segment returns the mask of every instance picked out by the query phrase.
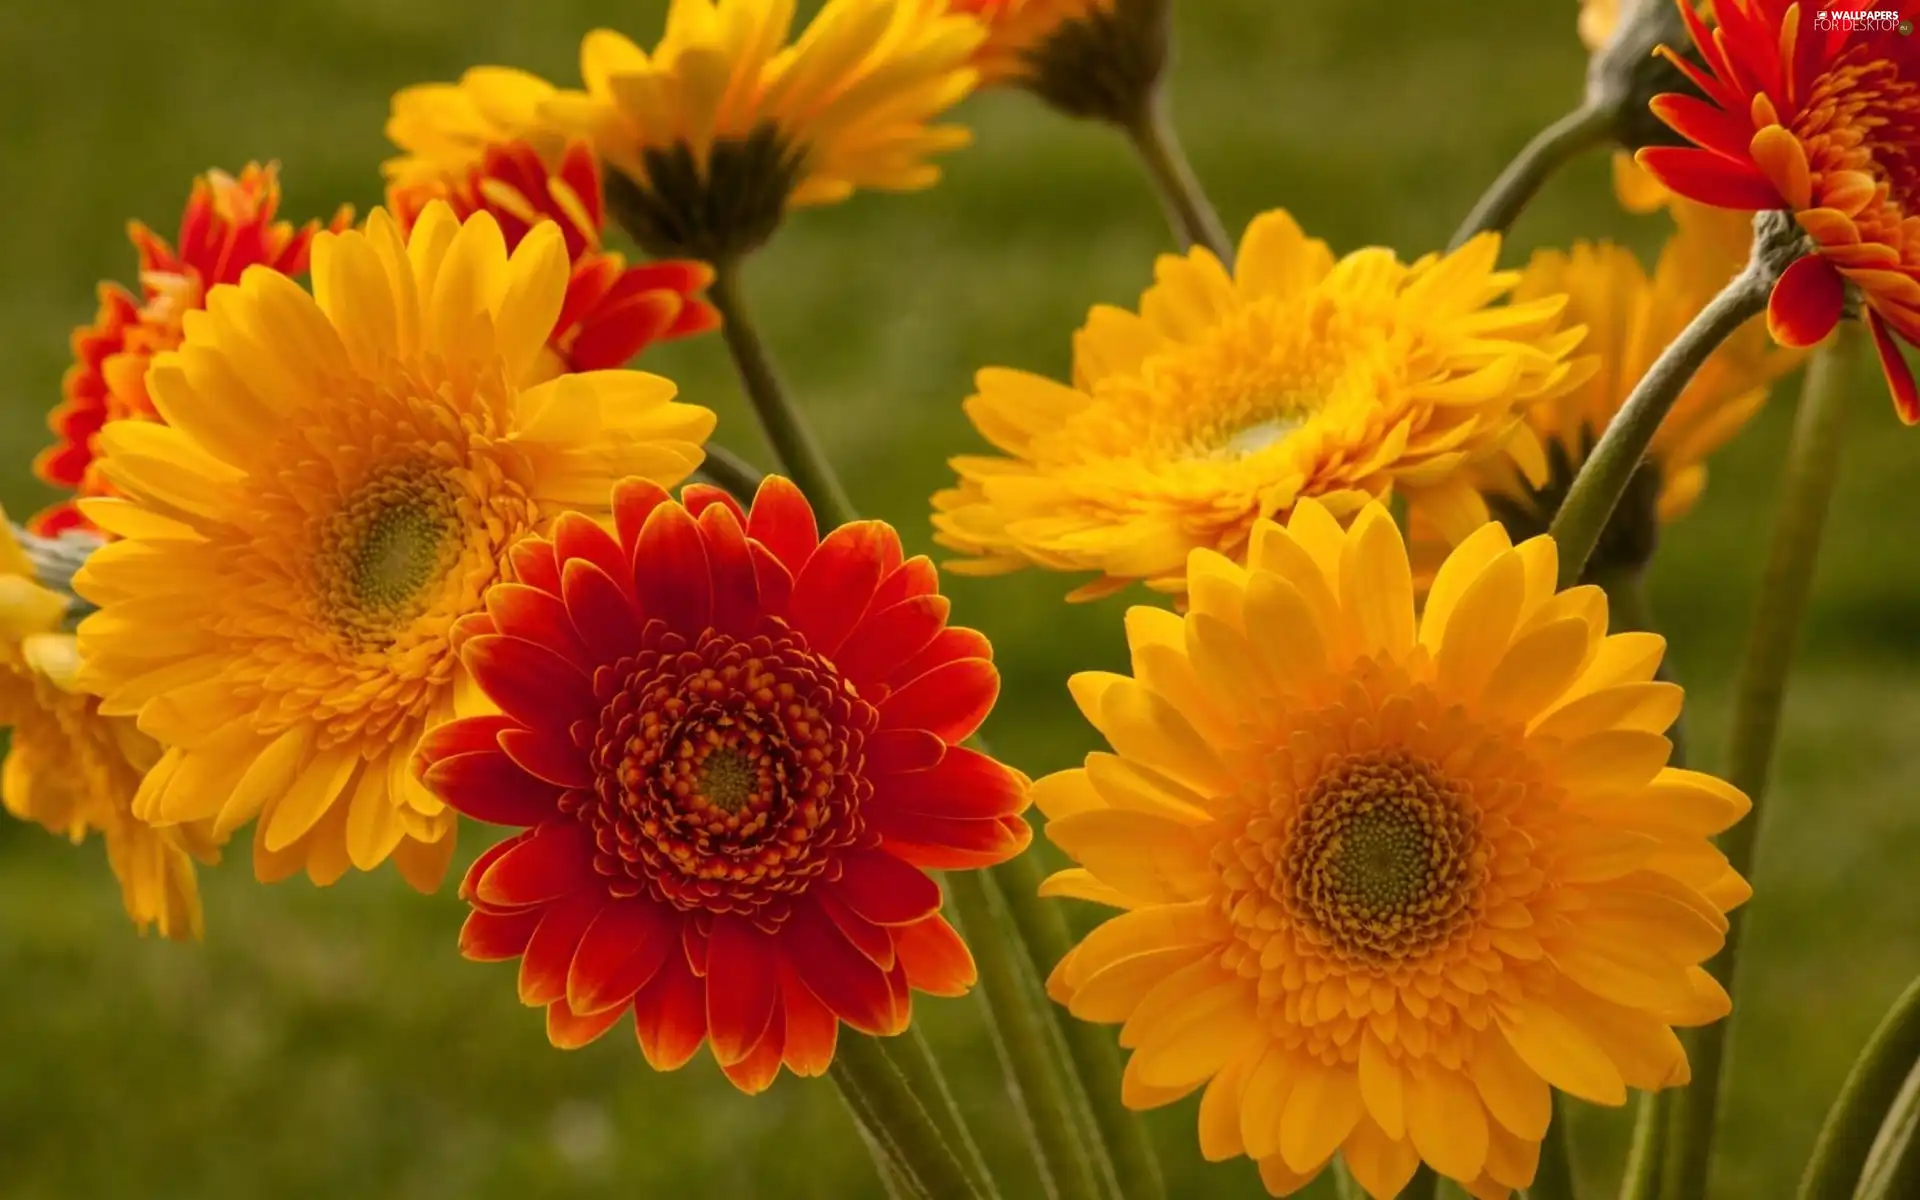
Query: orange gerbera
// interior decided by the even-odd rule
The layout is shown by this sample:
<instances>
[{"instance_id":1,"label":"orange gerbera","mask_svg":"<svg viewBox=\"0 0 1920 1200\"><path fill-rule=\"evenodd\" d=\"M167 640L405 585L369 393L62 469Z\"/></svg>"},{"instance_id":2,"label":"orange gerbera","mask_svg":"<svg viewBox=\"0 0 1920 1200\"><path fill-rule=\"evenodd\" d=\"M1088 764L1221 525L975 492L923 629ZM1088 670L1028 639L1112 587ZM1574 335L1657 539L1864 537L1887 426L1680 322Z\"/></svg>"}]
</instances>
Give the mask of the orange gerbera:
<instances>
[{"instance_id":1,"label":"orange gerbera","mask_svg":"<svg viewBox=\"0 0 1920 1200\"><path fill-rule=\"evenodd\" d=\"M960 995L975 979L970 953L938 912L942 894L925 870L989 867L1026 846L1027 780L984 754L960 746L990 711L999 683L982 635L946 624L948 606L926 557L903 561L897 533L880 521L853 522L820 539L808 504L788 480L769 478L746 513L720 490L694 485L677 504L655 484L629 479L613 489L614 536L583 515L563 514L549 539L523 541L513 552L516 581L491 588L484 613L462 620L463 660L501 714L460 719L427 734L414 758L425 784L460 813L525 829L478 858L461 889L473 910L462 933L462 951L477 960L519 959L522 1002L546 1007L549 1039L565 1049L591 1042L631 1011L642 1052L657 1070L679 1068L709 1039L717 1062L741 1090L762 1091L785 1065L799 1075L820 1075L833 1057L838 1021L875 1036L900 1032L908 1022L911 990Z\"/></svg>"},{"instance_id":2,"label":"orange gerbera","mask_svg":"<svg viewBox=\"0 0 1920 1200\"><path fill-rule=\"evenodd\" d=\"M546 133L532 123L536 104L555 89L530 74L485 66L468 71L457 84L426 84L405 89L395 95L386 133L406 153L386 162L389 205L405 230L433 199L446 200L460 219L482 210L496 217L510 251L538 222L553 221L562 229L572 271L566 298L551 337L545 375L622 367L649 344L710 331L720 324L718 312L698 295L713 281L710 267L690 260L667 260L631 267L600 244L606 218L600 167L587 144Z\"/></svg>"},{"instance_id":3,"label":"orange gerbera","mask_svg":"<svg viewBox=\"0 0 1920 1200\"><path fill-rule=\"evenodd\" d=\"M1908 424L1920 423L1920 391L1895 339L1920 343L1920 116L1920 40L1900 33L1895 21L1908 22L1920 11L1920 0L1874 0L1876 16L1865 14L1866 0L1840 0L1823 11L1786 0L1717 0L1713 30L1685 3L1681 8L1706 69L1697 68L1666 47L1664 53L1704 91L1707 99L1669 93L1653 100L1654 112L1695 146L1643 148L1638 161L1676 192L1702 202L1745 211L1789 209L1815 250L1793 263L1774 287L1767 316L1774 337L1788 346L1811 346L1829 334L1844 312L1849 284L1857 290L1900 416Z\"/></svg>"},{"instance_id":4,"label":"orange gerbera","mask_svg":"<svg viewBox=\"0 0 1920 1200\"><path fill-rule=\"evenodd\" d=\"M276 165L249 164L237 178L215 169L196 179L181 222L176 248L139 221L131 222L127 231L139 255L139 296L110 281L99 286L100 307L93 324L76 329L70 339L75 360L62 381L63 399L49 415L48 424L59 440L36 457L33 470L45 482L88 496L113 494L96 466L96 436L107 421L117 419L160 420L143 382L151 357L181 345L183 314L203 307L208 290L217 284L237 282L244 269L257 264L291 276L305 272L310 241L321 226L314 220L296 230L289 222L274 220L280 197ZM47 535L89 524L69 498L41 511L27 523L32 532ZM329 225L337 230L351 222L351 208L342 207Z\"/></svg>"}]
</instances>

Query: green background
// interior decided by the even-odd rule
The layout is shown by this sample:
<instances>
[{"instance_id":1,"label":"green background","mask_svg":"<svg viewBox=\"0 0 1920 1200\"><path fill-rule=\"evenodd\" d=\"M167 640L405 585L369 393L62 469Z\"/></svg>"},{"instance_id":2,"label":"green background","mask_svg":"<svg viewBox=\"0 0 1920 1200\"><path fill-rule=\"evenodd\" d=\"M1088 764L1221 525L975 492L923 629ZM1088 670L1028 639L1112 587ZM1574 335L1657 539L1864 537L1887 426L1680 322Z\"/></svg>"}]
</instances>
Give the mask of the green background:
<instances>
[{"instance_id":1,"label":"green background","mask_svg":"<svg viewBox=\"0 0 1920 1200\"><path fill-rule=\"evenodd\" d=\"M209 937L198 947L138 939L124 922L98 844L75 849L11 822L0 830L0 1194L12 1197L405 1197L872 1196L878 1191L828 1084L785 1078L758 1100L735 1095L706 1058L670 1077L652 1074L622 1031L571 1055L547 1047L539 1014L517 1006L509 967L465 964L453 947L462 907L449 889L423 900L387 871L329 888L251 883L244 846L206 879ZM134 215L170 232L194 172L277 157L295 219L377 202L382 119L394 88L501 61L571 83L578 35L604 22L650 42L665 4L443 0L179 0L166 4L77 0L0 8L0 436L11 462L0 496L17 516L46 498L26 470L97 279L132 279L123 222ZM794 219L748 276L766 331L862 509L896 523L911 548L928 549L927 495L951 479L943 459L979 447L959 410L974 369L991 363L1064 373L1070 335L1092 302L1133 303L1168 239L1152 197L1119 139L1010 94L976 97L959 114L979 134L934 192L870 196ZM1854 1051L1920 963L1914 887L1920 766L1920 560L1910 546L1915 433L1899 429L1872 369L1861 363L1848 451L1767 817L1717 1196L1784 1197ZM1513 149L1576 98L1583 63L1572 0L1182 0L1173 90L1187 146L1231 228L1278 204L1341 251L1376 242L1413 254L1438 246ZM1729 682L1751 610L1795 386L1717 460L1706 500L1665 545L1654 585L1703 763L1717 764ZM999 649L1006 691L988 731L1008 757L1035 775L1071 764L1092 745L1062 686L1070 671L1122 664L1121 599L1079 610L1060 604L1066 580L1037 576L950 583L958 618L988 630ZM1662 222L1618 213L1597 156L1558 178L1516 229L1517 248L1608 235L1650 248ZM1012 1152L1018 1136L972 1001L924 1001L916 1012L954 1064L963 1098L997 1148ZM721 413L724 440L762 455L717 339L659 349L643 361ZM1150 1118L1177 1196L1259 1194L1250 1164L1199 1161L1190 1102ZM1580 1111L1577 1132L1590 1187L1612 1180L1623 1134L1621 1114Z\"/></svg>"}]
</instances>

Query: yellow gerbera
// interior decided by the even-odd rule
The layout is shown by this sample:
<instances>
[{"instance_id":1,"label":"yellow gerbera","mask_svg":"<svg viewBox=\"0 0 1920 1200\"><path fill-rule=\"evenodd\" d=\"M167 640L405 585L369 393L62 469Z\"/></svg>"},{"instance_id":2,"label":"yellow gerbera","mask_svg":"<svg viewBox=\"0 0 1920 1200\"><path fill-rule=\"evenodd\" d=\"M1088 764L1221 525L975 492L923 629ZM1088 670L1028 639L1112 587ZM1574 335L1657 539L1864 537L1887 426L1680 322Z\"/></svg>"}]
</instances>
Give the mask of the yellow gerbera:
<instances>
[{"instance_id":1,"label":"yellow gerbera","mask_svg":"<svg viewBox=\"0 0 1920 1200\"><path fill-rule=\"evenodd\" d=\"M1198 1117L1202 1150L1211 1159L1250 1154L1276 1196L1302 1188L1337 1152L1372 1197L1393 1197L1423 1160L1479 1197L1503 1197L1531 1182L1554 1087L1602 1105L1688 1080L1688 1063L1672 1027L1713 1022L1729 1010L1728 996L1699 965L1722 945L1727 912L1750 892L1708 840L1748 811L1747 797L1714 777L1665 767L1682 691L1653 677L1665 643L1650 633L1606 634L1606 597L1593 586L1555 593L1556 548L1545 536L1513 547L1499 525L1484 526L1448 560L1417 620L1407 552L1387 511L1370 504L1345 532L1322 505L1305 501L1286 526L1259 521L1246 568L1203 549L1190 558L1190 613L1138 607L1127 615L1133 677L1091 672L1070 681L1078 705L1115 749L1034 785L1049 837L1077 863L1043 889L1125 909L1090 933L1053 971L1048 990L1083 1020L1123 1024L1125 1102L1154 1108L1206 1086Z\"/></svg>"},{"instance_id":2,"label":"yellow gerbera","mask_svg":"<svg viewBox=\"0 0 1920 1200\"><path fill-rule=\"evenodd\" d=\"M985 23L987 35L974 56L984 85L1027 81L1037 75L1048 43L1067 26L1107 16L1115 10L1117 0L949 0L954 11L969 13Z\"/></svg>"},{"instance_id":3,"label":"yellow gerbera","mask_svg":"<svg viewBox=\"0 0 1920 1200\"><path fill-rule=\"evenodd\" d=\"M1145 122L1168 57L1168 0L949 0L954 10L973 14L985 24L988 35L974 55L983 83L1022 86L1067 115L1104 120L1130 128Z\"/></svg>"},{"instance_id":4,"label":"yellow gerbera","mask_svg":"<svg viewBox=\"0 0 1920 1200\"><path fill-rule=\"evenodd\" d=\"M386 129L387 137L404 151L383 164L383 172L393 188L440 186L465 179L483 164L489 149L509 143L526 141L539 151L557 158L565 141L540 118L540 105L558 93L554 86L523 70L485 65L467 70L457 83L433 83L410 86L395 93Z\"/></svg>"},{"instance_id":5,"label":"yellow gerbera","mask_svg":"<svg viewBox=\"0 0 1920 1200\"><path fill-rule=\"evenodd\" d=\"M946 0L828 0L798 39L789 44L794 0L673 0L662 39L651 56L617 31L595 30L580 49L584 92L566 92L541 104L541 113L559 129L589 137L602 158L621 173L608 181L611 202L632 234L652 253L723 262L754 248L770 234L787 208L839 202L859 188L899 191L925 189L939 178L928 156L966 144L966 129L929 123L968 93L978 77L968 62L984 33L978 21L948 12Z\"/></svg>"},{"instance_id":6,"label":"yellow gerbera","mask_svg":"<svg viewBox=\"0 0 1920 1200\"><path fill-rule=\"evenodd\" d=\"M1403 265L1386 248L1363 249L1336 262L1325 242L1307 238L1288 214L1275 210L1255 220L1244 237L1232 275L1204 248L1161 258L1138 313L1097 306L1075 338L1072 385L998 367L981 372L966 411L981 434L1011 457L956 457L959 487L934 495L936 542L970 556L950 565L959 573L998 574L1031 565L1102 575L1070 598L1093 599L1138 580L1173 594L1186 590L1185 556L1199 546L1241 558L1256 519L1283 516L1303 497L1317 497L1342 518L1398 490L1441 526L1463 537L1489 517L1460 467L1500 451L1516 432L1520 408L1577 384L1592 364L1567 361L1584 331L1559 328L1563 296L1490 306L1518 282L1518 272L1496 272L1497 235L1481 235L1456 252Z\"/></svg>"},{"instance_id":7,"label":"yellow gerbera","mask_svg":"<svg viewBox=\"0 0 1920 1200\"><path fill-rule=\"evenodd\" d=\"M33 567L0 515L0 725L10 728L10 743L0 775L0 797L9 813L78 843L95 831L102 835L127 913L143 933L152 928L171 940L201 936L203 922L192 857L215 861L218 853L203 827L155 828L133 816L133 801L142 776L160 756L159 747L127 718L102 716L97 701L73 685L77 660L73 635L61 631L68 609L68 598L36 582Z\"/></svg>"},{"instance_id":8,"label":"yellow gerbera","mask_svg":"<svg viewBox=\"0 0 1920 1200\"><path fill-rule=\"evenodd\" d=\"M74 585L100 608L78 627L85 679L109 715L138 714L140 728L169 747L140 789L135 812L158 823L211 820L220 837L256 818L255 873L271 882L303 868L319 884L392 858L416 888L435 887L451 854L454 815L412 777L407 763L418 737L470 699L454 646L457 619L480 611L486 586L543 564L509 563L515 544L567 508L603 515L615 480L637 474L671 486L698 466L714 414L674 402L671 382L635 371L580 372L526 388L568 284L567 257L558 225L543 222L508 257L498 225L483 212L461 224L441 202L426 207L406 240L381 209L364 230L315 239L312 295L272 271L248 271L238 286L215 288L180 350L156 359L148 384L167 425L113 422L102 432L106 474L126 500L87 502L87 516L121 539L92 555Z\"/></svg>"},{"instance_id":9,"label":"yellow gerbera","mask_svg":"<svg viewBox=\"0 0 1920 1200\"><path fill-rule=\"evenodd\" d=\"M1631 250L1612 244L1576 244L1571 251L1541 250L1532 257L1515 297L1568 296L1567 319L1584 324L1591 331L1582 349L1598 355L1601 369L1573 390L1527 409L1524 426L1534 437L1515 440L1516 459L1481 463L1471 476L1514 537L1544 532L1580 465L1647 369L1745 263L1751 238L1747 220L1734 229L1714 211L1677 199L1672 210L1680 229L1666 242L1651 278ZM1804 354L1776 347L1757 317L1722 344L1696 372L1656 434L1641 473L1616 511L1592 561L1599 567L1638 570L1651 558L1659 527L1685 514L1700 496L1707 479L1706 458L1739 431L1765 401L1769 383L1796 365Z\"/></svg>"}]
</instances>

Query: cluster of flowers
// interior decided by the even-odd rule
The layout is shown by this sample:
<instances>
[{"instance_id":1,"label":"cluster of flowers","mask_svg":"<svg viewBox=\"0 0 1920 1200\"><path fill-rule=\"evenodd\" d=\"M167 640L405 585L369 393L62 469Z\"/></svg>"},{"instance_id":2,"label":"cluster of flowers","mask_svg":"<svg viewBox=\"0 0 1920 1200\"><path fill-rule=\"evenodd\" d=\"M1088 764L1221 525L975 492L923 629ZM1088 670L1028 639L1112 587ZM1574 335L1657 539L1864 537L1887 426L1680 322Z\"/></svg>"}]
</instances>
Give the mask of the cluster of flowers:
<instances>
[{"instance_id":1,"label":"cluster of flowers","mask_svg":"<svg viewBox=\"0 0 1920 1200\"><path fill-rule=\"evenodd\" d=\"M194 869L250 824L256 876L326 883L388 862L423 892L440 886L462 819L520 830L479 855L463 879L465 955L519 962L519 995L569 1048L628 1020L654 1068L678 1068L704 1046L742 1091L830 1069L841 1034L905 1030L914 993L961 995L977 974L931 873L1026 863L1030 801L1073 864L1038 891L1120 909L1050 968L1045 990L1079 1021L1122 1024L1124 1104L1153 1108L1204 1088L1198 1136L1208 1158L1250 1155L1275 1196L1301 1188L1335 1159L1373 1197L1397 1195L1423 1163L1485 1198L1532 1185L1556 1089L1606 1105L1689 1080L1678 1028L1718 1021L1732 1002L1707 970L1749 885L1710 840L1749 810L1737 787L1669 763L1682 691L1659 677L1663 639L1610 627L1608 590L1635 577L1706 484L1706 460L1848 311L1865 315L1904 419L1920 406L1897 341L1920 342L1920 40L1813 19L1782 0L1718 0L1712 25L1683 3L1693 53L1667 55L1698 93L1660 95L1652 111L1692 145L1648 148L1618 173L1622 200L1672 223L1651 271L1626 247L1584 243L1502 270L1497 231L1408 262L1379 247L1338 256L1281 210L1258 216L1232 249L1180 178L1160 106L1167 0L830 0L796 39L792 0L677 0L651 53L610 30L586 36L576 90L495 66L394 97L386 208L297 227L280 220L274 167L198 179L174 244L136 224L139 293L104 285L35 469L71 495L1 542L0 718L14 730L4 778L7 809L75 839L101 832L133 920L170 938L201 935ZM997 454L958 456L931 518L956 573L1079 572L1078 601L1143 583L1171 603L1129 610L1132 674L1077 674L1070 695L1113 750L1035 782L973 743L999 686L987 639L950 621L935 567L881 522L854 519L780 396L741 307L739 265L797 208L934 184L933 157L968 138L936 119L980 84L1024 87L1061 111L1110 123L1149 152L1188 250L1161 258L1136 310L1097 306L1074 337L1071 379L984 369L965 411ZM1804 243L1773 289L1765 323L1742 312L1674 397L1588 558L1548 532L1616 415L1748 263L1753 211L1790 210ZM715 415L627 363L651 344L723 325L788 473L747 488L705 459ZM1580 26L1596 48L1614 37L1614 6L1594 0ZM611 221L652 259L632 266L602 242Z\"/></svg>"}]
</instances>

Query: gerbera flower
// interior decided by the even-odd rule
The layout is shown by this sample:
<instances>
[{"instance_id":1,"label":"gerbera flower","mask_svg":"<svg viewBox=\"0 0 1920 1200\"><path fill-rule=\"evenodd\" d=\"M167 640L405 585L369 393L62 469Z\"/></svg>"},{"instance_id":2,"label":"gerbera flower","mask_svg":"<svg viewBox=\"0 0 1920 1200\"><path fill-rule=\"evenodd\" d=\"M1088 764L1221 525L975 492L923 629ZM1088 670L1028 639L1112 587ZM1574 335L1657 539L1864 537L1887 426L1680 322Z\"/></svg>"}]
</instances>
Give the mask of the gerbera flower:
<instances>
[{"instance_id":1,"label":"gerbera flower","mask_svg":"<svg viewBox=\"0 0 1920 1200\"><path fill-rule=\"evenodd\" d=\"M519 959L522 1002L546 1007L549 1039L565 1049L589 1043L630 1012L644 1056L658 1070L679 1068L710 1040L715 1058L741 1090L764 1090L782 1067L816 1076L829 1066L839 1021L870 1035L896 1034L908 1024L911 991L959 995L975 978L971 956L939 912L941 892L925 870L989 867L1026 846L1026 779L962 743L985 719L998 689L989 643L975 631L946 625L948 607L926 558L906 559L891 527L863 520L818 537L812 512L793 484L776 477L763 482L749 514L716 488L690 485L681 504L650 483L626 480L613 492L614 535L574 514L514 552L519 582L494 586L484 614L463 621L464 661L502 714L455 721L427 735L417 758L427 786L462 814L526 829L483 853L468 873L461 893L473 908L461 936L464 953L477 960Z\"/></svg>"},{"instance_id":2,"label":"gerbera flower","mask_svg":"<svg viewBox=\"0 0 1920 1200\"><path fill-rule=\"evenodd\" d=\"M1166 1104L1205 1086L1198 1123L1206 1157L1253 1156L1274 1195L1303 1188L1337 1152L1372 1197L1395 1196L1423 1160L1479 1197L1503 1197L1531 1182L1554 1088L1600 1104L1688 1081L1688 1061L1672 1027L1713 1022L1729 1010L1728 996L1698 964L1716 952L1747 887L1707 840L1747 812L1747 797L1711 776L1665 767L1682 692L1653 678L1665 644L1650 633L1607 635L1605 594L1590 586L1555 594L1556 548L1545 536L1514 546L1498 524L1485 525L1446 562L1417 620L1407 553L1387 511L1371 504L1345 532L1317 502L1305 501L1285 526L1259 522L1246 568L1203 550L1192 555L1189 615L1138 607L1127 615L1134 676L1088 673L1070 681L1081 710L1115 748L1033 786L1049 837L1080 865L1052 877L1045 890L1125 909L1092 931L1051 974L1049 992L1083 1020L1123 1024L1124 1099L1136 1109Z\"/></svg>"},{"instance_id":3,"label":"gerbera flower","mask_svg":"<svg viewBox=\"0 0 1920 1200\"><path fill-rule=\"evenodd\" d=\"M159 757L160 748L127 718L102 716L97 700L75 688L76 653L73 635L61 631L69 609L67 597L37 583L32 566L0 516L0 723L11 735L0 777L0 799L13 817L34 822L78 844L91 833L100 832L129 917L143 933L152 928L171 940L201 936L202 920L193 857L216 861L217 852L204 827L155 828L132 816L132 803L142 776Z\"/></svg>"},{"instance_id":4,"label":"gerbera flower","mask_svg":"<svg viewBox=\"0 0 1920 1200\"><path fill-rule=\"evenodd\" d=\"M980 433L1010 457L956 457L959 487L934 496L936 541L969 556L952 565L961 574L998 574L1031 565L1101 574L1070 598L1097 598L1136 580L1175 594L1185 591L1187 552L1200 546L1241 558L1256 519L1285 514L1303 497L1317 497L1343 518L1397 489L1451 537L1462 538L1488 518L1485 506L1459 467L1500 450L1515 434L1521 408L1572 386L1590 366L1567 361L1583 330L1559 328L1562 297L1491 307L1520 277L1494 270L1499 238L1482 234L1454 253L1403 265L1385 248L1362 249L1336 262L1326 243L1305 237L1290 216L1277 210L1254 220L1231 276L1206 249L1161 258L1137 314L1101 305L1075 337L1072 385L1005 368L982 371L965 409Z\"/></svg>"},{"instance_id":5,"label":"gerbera flower","mask_svg":"<svg viewBox=\"0 0 1920 1200\"><path fill-rule=\"evenodd\" d=\"M160 420L143 382L152 356L180 345L185 313L201 308L211 287L237 281L245 269L256 264L292 276L306 271L309 242L321 226L314 220L299 228L274 219L280 196L276 165L249 164L237 179L217 169L195 179L180 227L176 248L140 222L131 222L128 232L138 254L140 291L137 295L110 281L99 286L100 307L93 323L75 330L71 340L75 361L62 380L63 399L49 415L48 424L59 440L36 457L33 470L45 482L88 496L111 494L97 467L96 435L107 420ZM33 532L51 535L86 523L72 501L64 500L35 515L27 524ZM351 221L351 208L342 207L329 227L342 229Z\"/></svg>"},{"instance_id":6,"label":"gerbera flower","mask_svg":"<svg viewBox=\"0 0 1920 1200\"><path fill-rule=\"evenodd\" d=\"M162 824L211 819L220 837L256 818L255 870L267 882L303 869L318 884L392 858L416 888L434 888L451 854L454 814L412 778L407 763L421 732L453 715L466 687L449 631L506 572L511 547L566 508L603 513L611 482L631 472L675 482L697 467L713 414L671 401L671 383L627 370L571 374L527 389L566 291L568 268L560 229L543 223L509 257L497 222L484 212L460 224L444 204L430 204L404 242L392 218L376 209L365 230L315 239L313 296L273 271L248 271L238 286L215 289L180 350L157 358L147 380L167 426L115 421L101 433L104 473L126 499L86 501L87 516L121 539L96 552L75 578L76 590L101 608L78 627L86 681L109 715L137 714L141 728L169 747L138 793L136 814Z\"/></svg>"},{"instance_id":7,"label":"gerbera flower","mask_svg":"<svg viewBox=\"0 0 1920 1200\"><path fill-rule=\"evenodd\" d=\"M589 137L601 158L620 173L608 181L617 216L648 252L725 263L761 244L790 207L837 203L861 188L897 191L925 189L939 178L928 156L966 144L966 129L929 124L969 92L977 76L967 63L983 32L977 21L947 12L947 0L828 0L798 39L789 44L793 0L672 0L663 37L651 56L618 32L597 29L583 40L580 65L586 91L562 93L540 105L542 116L557 128Z\"/></svg>"},{"instance_id":8,"label":"gerbera flower","mask_svg":"<svg viewBox=\"0 0 1920 1200\"><path fill-rule=\"evenodd\" d=\"M698 295L713 279L709 267L692 261L663 261L628 268L621 255L604 250L600 242L606 219L599 166L585 142L566 141L541 129L536 118L538 103L555 92L552 86L526 73L502 68L475 68L454 84L418 85L395 94L387 136L406 153L385 163L389 205L405 232L431 200L445 200L461 218L486 210L499 222L510 252L539 221L556 221L564 235L572 273L566 299L548 342L551 358L543 373L608 369L624 365L649 344L709 331L719 326L718 312Z\"/></svg>"},{"instance_id":9,"label":"gerbera flower","mask_svg":"<svg viewBox=\"0 0 1920 1200\"><path fill-rule=\"evenodd\" d=\"M952 9L977 16L988 31L974 58L982 83L1023 86L1066 114L1126 124L1140 119L1164 69L1167 57L1168 0L950 0Z\"/></svg>"},{"instance_id":10,"label":"gerbera flower","mask_svg":"<svg viewBox=\"0 0 1920 1200\"><path fill-rule=\"evenodd\" d=\"M1667 48L1666 55L1703 90L1707 99L1668 94L1655 99L1653 111L1695 146L1647 148L1639 152L1639 162L1676 192L1704 203L1745 211L1788 209L1811 241L1814 252L1792 264L1774 287L1768 310L1769 329L1782 344L1804 348L1823 340L1841 318L1850 285L1858 293L1902 421L1920 423L1920 391L1895 339L1920 342L1920 156L1920 40L1899 34L1892 20L1840 15L1865 7L1855 0L1842 0L1825 12L1786 0L1715 0L1715 30L1683 4L1683 13L1706 68L1697 68ZM1895 7L1903 19L1920 14L1920 5L1910 0Z\"/></svg>"},{"instance_id":11,"label":"gerbera flower","mask_svg":"<svg viewBox=\"0 0 1920 1200\"><path fill-rule=\"evenodd\" d=\"M1600 369L1576 388L1525 410L1524 426L1534 437L1513 440L1514 458L1489 461L1474 469L1474 478L1495 515L1516 539L1544 532L1595 443L1652 363L1744 265L1752 237L1745 221L1730 229L1724 213L1675 198L1672 211L1680 229L1667 242L1650 277L1630 249L1605 243L1536 252L1516 290L1516 302L1561 294L1569 298L1565 318L1590 330L1582 349L1598 356ZM1708 479L1705 459L1739 431L1766 400L1768 384L1798 364L1802 352L1776 348L1757 318L1720 345L1693 376L1656 433L1640 472L1607 526L1589 568L1639 570L1651 559L1660 527L1687 513Z\"/></svg>"}]
</instances>

